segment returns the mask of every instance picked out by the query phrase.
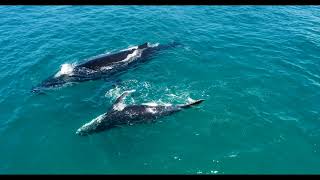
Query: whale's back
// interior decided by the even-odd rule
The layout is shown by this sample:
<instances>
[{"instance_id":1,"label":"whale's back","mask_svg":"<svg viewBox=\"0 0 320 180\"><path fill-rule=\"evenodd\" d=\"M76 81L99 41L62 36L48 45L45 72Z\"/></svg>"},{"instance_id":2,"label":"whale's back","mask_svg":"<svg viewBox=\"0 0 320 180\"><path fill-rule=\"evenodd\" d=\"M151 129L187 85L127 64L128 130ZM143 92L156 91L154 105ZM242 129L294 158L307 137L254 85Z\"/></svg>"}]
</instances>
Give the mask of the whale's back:
<instances>
[{"instance_id":1,"label":"whale's back","mask_svg":"<svg viewBox=\"0 0 320 180\"><path fill-rule=\"evenodd\" d=\"M116 53L109 55L107 55L90 60L89 61L82 64L78 65L78 67L83 67L88 68L94 70L99 70L103 67L111 66L113 64L119 62L123 60L130 54L135 50L127 50L129 51L124 51Z\"/></svg>"}]
</instances>

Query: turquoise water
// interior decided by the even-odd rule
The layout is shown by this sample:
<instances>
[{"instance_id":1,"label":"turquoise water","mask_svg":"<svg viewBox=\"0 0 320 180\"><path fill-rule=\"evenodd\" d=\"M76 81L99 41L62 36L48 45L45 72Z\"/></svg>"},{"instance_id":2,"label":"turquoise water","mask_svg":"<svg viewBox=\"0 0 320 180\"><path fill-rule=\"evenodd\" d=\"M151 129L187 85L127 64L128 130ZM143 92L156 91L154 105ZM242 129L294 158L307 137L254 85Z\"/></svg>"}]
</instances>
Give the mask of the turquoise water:
<instances>
[{"instance_id":1,"label":"turquoise water","mask_svg":"<svg viewBox=\"0 0 320 180\"><path fill-rule=\"evenodd\" d=\"M264 174L307 174L320 172L320 7L307 6L158 6L0 6L0 13L0 170L1 174L49 173L56 174L92 173L97 174ZM62 64L82 62L97 55L116 51L146 42L165 44L174 40L182 43L184 47L179 47L159 53L149 62L129 71L120 77L122 83L115 87L104 81L87 82L50 91L45 95L34 96L30 92L30 88L58 70ZM103 113L122 92L132 89L137 91L125 100L127 104L149 102L178 104L187 102L188 98L196 99L205 98L205 102L199 106L162 119L159 123L139 125L115 129L87 137L75 136L75 131L85 123Z\"/></svg>"}]
</instances>

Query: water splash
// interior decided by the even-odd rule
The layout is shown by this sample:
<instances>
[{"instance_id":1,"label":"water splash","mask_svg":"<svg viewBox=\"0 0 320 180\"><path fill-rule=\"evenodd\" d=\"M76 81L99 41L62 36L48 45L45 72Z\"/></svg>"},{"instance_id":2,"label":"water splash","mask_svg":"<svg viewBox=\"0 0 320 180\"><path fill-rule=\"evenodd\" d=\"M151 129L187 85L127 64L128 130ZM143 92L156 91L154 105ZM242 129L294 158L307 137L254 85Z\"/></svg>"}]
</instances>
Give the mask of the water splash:
<instances>
[{"instance_id":1,"label":"water splash","mask_svg":"<svg viewBox=\"0 0 320 180\"><path fill-rule=\"evenodd\" d=\"M72 75L74 70L75 64L71 64L65 63L66 64L62 64L60 69L55 75L55 77L58 77L62 75Z\"/></svg>"}]
</instances>

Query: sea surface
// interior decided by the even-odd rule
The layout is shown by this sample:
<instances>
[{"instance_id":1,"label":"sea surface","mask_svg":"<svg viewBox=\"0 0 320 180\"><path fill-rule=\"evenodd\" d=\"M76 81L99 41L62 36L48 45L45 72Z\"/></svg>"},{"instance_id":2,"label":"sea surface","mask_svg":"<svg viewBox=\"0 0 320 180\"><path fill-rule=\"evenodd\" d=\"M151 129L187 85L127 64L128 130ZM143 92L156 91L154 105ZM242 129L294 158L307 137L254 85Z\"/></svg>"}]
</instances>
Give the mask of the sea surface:
<instances>
[{"instance_id":1,"label":"sea surface","mask_svg":"<svg viewBox=\"0 0 320 180\"><path fill-rule=\"evenodd\" d=\"M312 6L0 6L0 174L320 174L320 7ZM122 82L116 85L104 80L86 82L51 90L44 95L35 95L30 92L31 88L59 70L63 64L77 64L99 55L116 52L145 42L166 44L174 41L181 43L182 46L163 51L155 55L152 60L128 71L115 79ZM183 104L192 99L206 99L201 105L161 119L156 123L121 127L86 137L74 134L78 128L106 111L120 94L127 90L137 90L125 100L126 104L157 103Z\"/></svg>"}]
</instances>

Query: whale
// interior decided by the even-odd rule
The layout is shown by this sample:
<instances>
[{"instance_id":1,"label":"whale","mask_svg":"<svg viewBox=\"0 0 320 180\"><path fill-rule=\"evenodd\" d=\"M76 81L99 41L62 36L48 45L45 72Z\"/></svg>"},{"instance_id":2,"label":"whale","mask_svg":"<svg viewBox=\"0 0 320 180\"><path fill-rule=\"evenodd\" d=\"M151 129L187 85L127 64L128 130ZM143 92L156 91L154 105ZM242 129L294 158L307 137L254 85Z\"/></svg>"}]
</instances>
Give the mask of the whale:
<instances>
[{"instance_id":1,"label":"whale","mask_svg":"<svg viewBox=\"0 0 320 180\"><path fill-rule=\"evenodd\" d=\"M77 65L69 64L63 64L60 70L54 74L44 80L39 84L31 88L31 92L40 94L49 89L54 89L62 87L67 84L71 84L88 81L95 80L103 79L110 82L122 73L127 72L125 71L147 61L148 60L152 59L152 55L161 50L164 50L178 46L181 43L174 42L167 44L160 45L159 43L153 44L146 42L146 43L126 49L116 53L108 54L98 57L92 59Z\"/></svg>"},{"instance_id":2,"label":"whale","mask_svg":"<svg viewBox=\"0 0 320 180\"><path fill-rule=\"evenodd\" d=\"M119 96L116 100L111 107L107 109L106 113L100 115L91 121L85 124L76 131L76 134L82 136L86 136L112 129L112 128L121 127L128 125L132 125L144 123L149 123L156 122L159 118L170 115L191 107L198 105L204 101L204 99L194 100L190 103L179 105L153 105L155 104L128 105L128 106L123 103L125 97L135 91L133 90L129 91L125 91L121 96Z\"/></svg>"}]
</instances>

